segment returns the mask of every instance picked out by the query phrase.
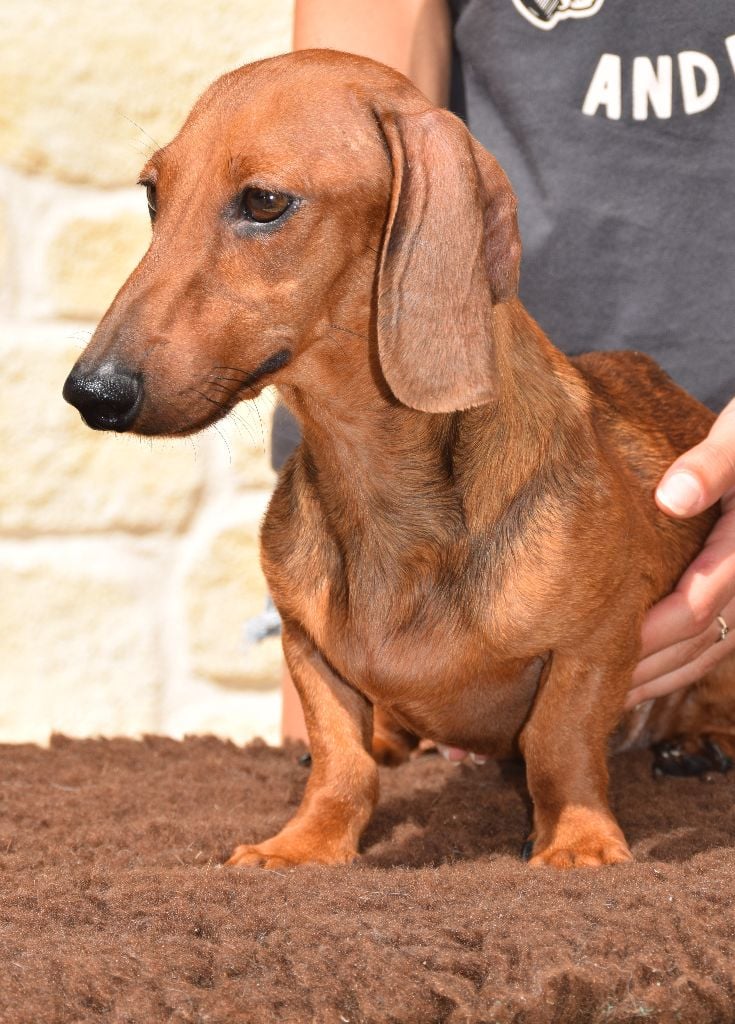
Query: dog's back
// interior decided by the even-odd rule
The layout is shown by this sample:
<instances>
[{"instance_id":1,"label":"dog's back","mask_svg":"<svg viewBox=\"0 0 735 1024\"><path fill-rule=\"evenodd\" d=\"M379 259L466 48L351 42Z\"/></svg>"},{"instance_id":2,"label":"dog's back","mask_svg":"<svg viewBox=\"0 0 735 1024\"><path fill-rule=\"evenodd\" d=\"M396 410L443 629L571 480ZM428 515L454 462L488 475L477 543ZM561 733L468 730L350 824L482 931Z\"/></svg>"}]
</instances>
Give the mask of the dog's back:
<instances>
[{"instance_id":1,"label":"dog's back","mask_svg":"<svg viewBox=\"0 0 735 1024\"><path fill-rule=\"evenodd\" d=\"M715 419L715 415L676 383L649 355L635 351L594 352L572 357L570 361L584 376L592 392L600 402L600 414L605 421L605 407L612 410L619 426L628 425L638 439L627 455L634 463L648 452L652 460L660 453L663 462L658 476L680 455L705 437Z\"/></svg>"},{"instance_id":2,"label":"dog's back","mask_svg":"<svg viewBox=\"0 0 735 1024\"><path fill-rule=\"evenodd\" d=\"M653 494L664 473L676 458L705 438L715 418L714 414L682 388L649 356L635 351L593 352L574 357L570 361L584 376L595 402L593 420L604 448L618 457L621 467L631 480L633 493L642 500L639 511L654 527L667 553L668 577L656 599L668 592L700 549L718 514L717 508L710 509L691 519L674 519L659 512L653 500Z\"/></svg>"}]
</instances>

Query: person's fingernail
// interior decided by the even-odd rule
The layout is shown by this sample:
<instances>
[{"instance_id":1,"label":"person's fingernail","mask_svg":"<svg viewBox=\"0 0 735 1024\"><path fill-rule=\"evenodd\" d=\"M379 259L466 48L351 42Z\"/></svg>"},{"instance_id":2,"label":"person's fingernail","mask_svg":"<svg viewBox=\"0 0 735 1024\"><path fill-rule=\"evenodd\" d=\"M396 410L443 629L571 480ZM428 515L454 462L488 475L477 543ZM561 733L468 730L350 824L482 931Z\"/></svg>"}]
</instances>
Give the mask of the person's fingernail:
<instances>
[{"instance_id":1,"label":"person's fingernail","mask_svg":"<svg viewBox=\"0 0 735 1024\"><path fill-rule=\"evenodd\" d=\"M694 475L686 471L677 471L662 482L656 491L659 502L674 514L685 515L696 512L700 507L703 495L701 485Z\"/></svg>"}]
</instances>

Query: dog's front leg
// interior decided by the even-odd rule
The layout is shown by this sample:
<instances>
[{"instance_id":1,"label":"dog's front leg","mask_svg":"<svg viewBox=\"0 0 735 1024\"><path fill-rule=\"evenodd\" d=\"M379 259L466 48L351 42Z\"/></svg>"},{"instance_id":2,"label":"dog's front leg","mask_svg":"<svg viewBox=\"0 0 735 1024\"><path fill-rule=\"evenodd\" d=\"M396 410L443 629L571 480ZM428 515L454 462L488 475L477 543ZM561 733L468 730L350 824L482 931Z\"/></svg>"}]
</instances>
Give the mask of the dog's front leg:
<instances>
[{"instance_id":1,"label":"dog's front leg","mask_svg":"<svg viewBox=\"0 0 735 1024\"><path fill-rule=\"evenodd\" d=\"M274 868L312 862L326 864L348 863L356 857L360 837L371 815L378 796L378 770L369 750L372 737L372 705L334 673L308 639L295 625L283 623L283 645L286 661L301 699L311 746L312 769L301 804L294 818L274 837L256 845L241 845L236 848L227 863L231 866L260 866Z\"/></svg>"},{"instance_id":2,"label":"dog's front leg","mask_svg":"<svg viewBox=\"0 0 735 1024\"><path fill-rule=\"evenodd\" d=\"M549 671L521 736L521 746L526 763L528 785L534 805L533 855L530 862L533 866L584 867L630 861L632 857L622 832L609 807L607 795L607 743L621 712L633 662L602 667L580 657L554 653Z\"/></svg>"}]
</instances>

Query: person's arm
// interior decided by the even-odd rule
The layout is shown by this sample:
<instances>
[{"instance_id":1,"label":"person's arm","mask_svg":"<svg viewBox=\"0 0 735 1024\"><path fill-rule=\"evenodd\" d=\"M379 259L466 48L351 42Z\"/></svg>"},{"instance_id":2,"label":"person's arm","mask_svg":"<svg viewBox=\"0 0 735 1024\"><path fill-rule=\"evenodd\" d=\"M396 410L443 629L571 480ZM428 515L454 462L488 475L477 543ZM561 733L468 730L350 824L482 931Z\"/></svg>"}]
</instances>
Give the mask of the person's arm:
<instances>
[{"instance_id":1,"label":"person's arm","mask_svg":"<svg viewBox=\"0 0 735 1024\"><path fill-rule=\"evenodd\" d=\"M293 49L326 48L345 51L368 57L393 67L407 76L437 106L448 106L451 54L451 22L446 0L348 0L295 0Z\"/></svg>"},{"instance_id":2,"label":"person's arm","mask_svg":"<svg viewBox=\"0 0 735 1024\"><path fill-rule=\"evenodd\" d=\"M697 680L735 650L735 402L734 398L717 419L707 439L684 454L669 468L656 492L657 504L666 514L679 518L694 516L720 499L722 514L706 541L703 550L685 572L675 590L650 610L644 623L642 657L635 672L627 706L632 707L645 700L671 692ZM730 631L728 638L723 622Z\"/></svg>"}]
</instances>

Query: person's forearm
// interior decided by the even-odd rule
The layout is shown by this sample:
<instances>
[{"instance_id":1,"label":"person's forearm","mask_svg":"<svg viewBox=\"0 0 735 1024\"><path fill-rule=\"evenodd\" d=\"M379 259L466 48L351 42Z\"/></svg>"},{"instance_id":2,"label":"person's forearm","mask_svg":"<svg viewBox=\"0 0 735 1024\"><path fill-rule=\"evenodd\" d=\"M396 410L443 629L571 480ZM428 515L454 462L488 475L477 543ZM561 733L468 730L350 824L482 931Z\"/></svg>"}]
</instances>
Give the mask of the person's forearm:
<instances>
[{"instance_id":1,"label":"person's forearm","mask_svg":"<svg viewBox=\"0 0 735 1024\"><path fill-rule=\"evenodd\" d=\"M451 55L451 23L446 0L350 0L349 4L338 0L296 0L294 19L294 49L327 48L351 52L380 61L402 72L437 106L448 105Z\"/></svg>"}]
</instances>

